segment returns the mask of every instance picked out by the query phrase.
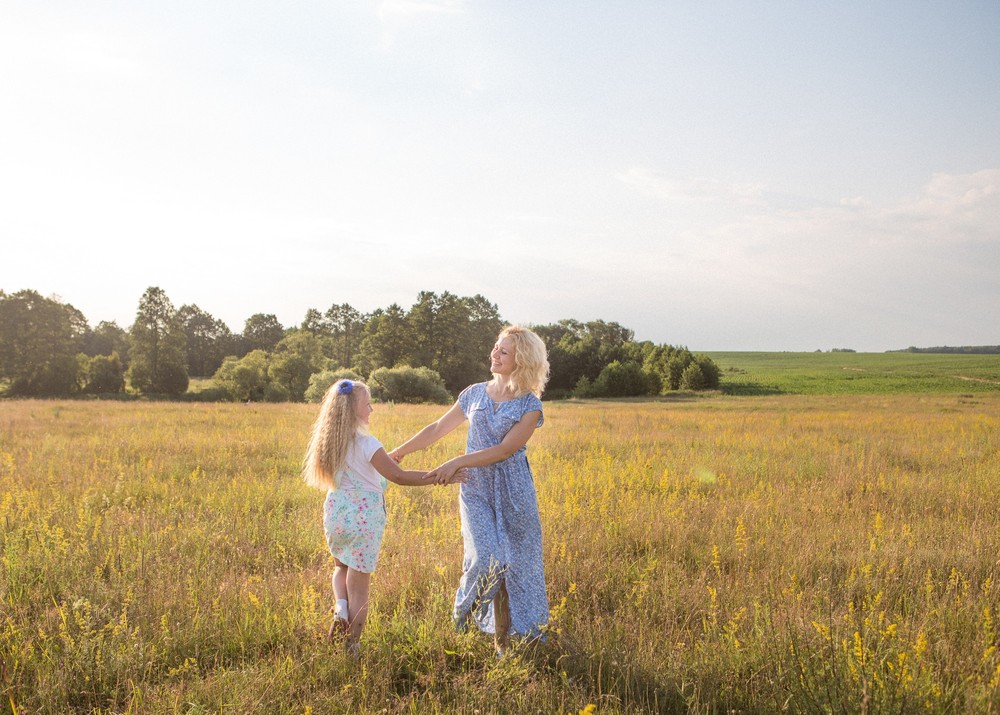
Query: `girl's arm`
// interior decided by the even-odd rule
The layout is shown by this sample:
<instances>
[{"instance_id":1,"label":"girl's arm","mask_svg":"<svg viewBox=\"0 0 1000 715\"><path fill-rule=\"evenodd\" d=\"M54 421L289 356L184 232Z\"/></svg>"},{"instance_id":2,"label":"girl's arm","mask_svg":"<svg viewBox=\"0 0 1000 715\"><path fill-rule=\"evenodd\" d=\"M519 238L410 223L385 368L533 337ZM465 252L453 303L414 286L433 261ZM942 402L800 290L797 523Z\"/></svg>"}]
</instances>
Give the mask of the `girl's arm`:
<instances>
[{"instance_id":1,"label":"girl's arm","mask_svg":"<svg viewBox=\"0 0 1000 715\"><path fill-rule=\"evenodd\" d=\"M525 446L535 430L541 413L538 409L524 414L521 419L507 433L499 444L455 457L427 473L424 479L438 483L450 483L457 470L492 464L506 459Z\"/></svg>"},{"instance_id":2,"label":"girl's arm","mask_svg":"<svg viewBox=\"0 0 1000 715\"><path fill-rule=\"evenodd\" d=\"M424 486L436 483L443 484L464 483L468 478L468 472L464 470L456 471L449 475L449 479L432 481L423 478L426 473L422 471L408 470L402 469L399 464L389 457L385 450L380 448L373 455L370 461L373 467L385 478L394 483L406 486Z\"/></svg>"},{"instance_id":3,"label":"girl's arm","mask_svg":"<svg viewBox=\"0 0 1000 715\"><path fill-rule=\"evenodd\" d=\"M424 449L452 431L465 420L465 416L458 401L438 420L426 426L404 443L391 451L389 455L392 460L399 462L408 454Z\"/></svg>"}]
</instances>

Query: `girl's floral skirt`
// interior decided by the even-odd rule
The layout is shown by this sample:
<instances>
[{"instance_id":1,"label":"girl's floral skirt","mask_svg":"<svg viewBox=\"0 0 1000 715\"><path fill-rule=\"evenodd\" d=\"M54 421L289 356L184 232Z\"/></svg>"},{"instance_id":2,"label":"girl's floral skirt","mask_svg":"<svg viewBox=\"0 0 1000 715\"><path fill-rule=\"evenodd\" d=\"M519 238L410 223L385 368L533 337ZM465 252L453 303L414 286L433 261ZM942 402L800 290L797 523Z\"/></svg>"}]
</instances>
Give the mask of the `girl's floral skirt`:
<instances>
[{"instance_id":1,"label":"girl's floral skirt","mask_svg":"<svg viewBox=\"0 0 1000 715\"><path fill-rule=\"evenodd\" d=\"M375 571L386 522L384 495L380 492L344 489L329 490L324 506L324 529L330 552L336 559L357 571L371 573Z\"/></svg>"}]
</instances>

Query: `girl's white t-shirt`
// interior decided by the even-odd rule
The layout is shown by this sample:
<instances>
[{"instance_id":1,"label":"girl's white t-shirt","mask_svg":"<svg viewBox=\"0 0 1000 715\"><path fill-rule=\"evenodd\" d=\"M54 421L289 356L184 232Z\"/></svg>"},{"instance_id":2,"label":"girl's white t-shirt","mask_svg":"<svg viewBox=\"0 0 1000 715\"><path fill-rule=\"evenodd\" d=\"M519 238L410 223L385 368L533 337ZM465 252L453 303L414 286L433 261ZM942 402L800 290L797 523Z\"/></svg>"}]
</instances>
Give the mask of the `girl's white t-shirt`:
<instances>
[{"instance_id":1,"label":"girl's white t-shirt","mask_svg":"<svg viewBox=\"0 0 1000 715\"><path fill-rule=\"evenodd\" d=\"M338 473L337 478L339 488L345 489L384 492L387 482L372 465L370 460L377 451L383 447L379 440L372 436L359 431L349 446L344 465Z\"/></svg>"}]
</instances>

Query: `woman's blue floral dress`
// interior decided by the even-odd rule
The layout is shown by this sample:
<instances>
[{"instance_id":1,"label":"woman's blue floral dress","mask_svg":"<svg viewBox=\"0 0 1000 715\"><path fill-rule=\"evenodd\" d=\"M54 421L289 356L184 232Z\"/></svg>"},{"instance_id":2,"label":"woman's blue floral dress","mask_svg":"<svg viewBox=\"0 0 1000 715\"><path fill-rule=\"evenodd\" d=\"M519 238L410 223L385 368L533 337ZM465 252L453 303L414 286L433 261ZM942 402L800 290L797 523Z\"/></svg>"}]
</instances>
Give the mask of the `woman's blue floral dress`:
<instances>
[{"instance_id":1,"label":"woman's blue floral dress","mask_svg":"<svg viewBox=\"0 0 1000 715\"><path fill-rule=\"evenodd\" d=\"M507 459L490 465L470 469L471 477L460 489L460 512L464 545L463 573L456 597L453 615L458 626L463 629L468 618L473 617L482 631L495 633L495 616L491 603L503 580L508 591L512 633L529 637L538 636L548 620L548 605L543 568L541 527L532 473L523 447ZM486 382L467 387L460 395L458 401L469 422L467 453L499 444L508 431L528 412L539 411L538 426L543 425L542 402L532 393L504 402L494 403L486 392Z\"/></svg>"}]
</instances>

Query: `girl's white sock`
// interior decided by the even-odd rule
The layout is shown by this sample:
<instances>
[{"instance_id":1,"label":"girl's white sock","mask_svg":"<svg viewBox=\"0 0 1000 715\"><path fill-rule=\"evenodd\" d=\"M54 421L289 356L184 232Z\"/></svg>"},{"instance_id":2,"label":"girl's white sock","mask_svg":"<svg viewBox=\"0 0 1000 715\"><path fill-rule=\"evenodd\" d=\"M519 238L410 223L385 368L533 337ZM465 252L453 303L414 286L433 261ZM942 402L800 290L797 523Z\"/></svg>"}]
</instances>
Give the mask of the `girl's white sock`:
<instances>
[{"instance_id":1,"label":"girl's white sock","mask_svg":"<svg viewBox=\"0 0 1000 715\"><path fill-rule=\"evenodd\" d=\"M349 620L349 616L348 601L345 599L338 599L335 604L334 615L337 619Z\"/></svg>"}]
</instances>

